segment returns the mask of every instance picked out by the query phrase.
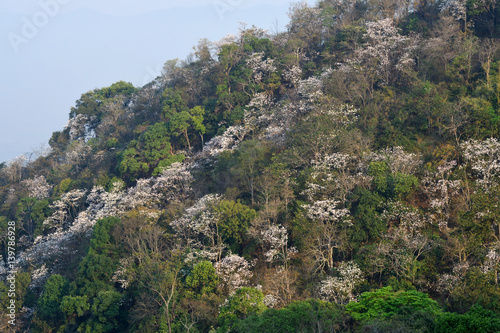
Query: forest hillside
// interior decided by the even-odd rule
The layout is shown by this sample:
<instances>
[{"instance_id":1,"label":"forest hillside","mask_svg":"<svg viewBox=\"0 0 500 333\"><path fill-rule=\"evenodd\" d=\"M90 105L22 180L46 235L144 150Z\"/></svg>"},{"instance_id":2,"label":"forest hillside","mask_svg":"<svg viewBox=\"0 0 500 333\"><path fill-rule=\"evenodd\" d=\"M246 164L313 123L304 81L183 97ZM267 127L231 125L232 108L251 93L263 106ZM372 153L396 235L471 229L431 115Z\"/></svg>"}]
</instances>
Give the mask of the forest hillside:
<instances>
[{"instance_id":1,"label":"forest hillside","mask_svg":"<svg viewBox=\"0 0 500 333\"><path fill-rule=\"evenodd\" d=\"M123 81L82 94L70 111L67 125L49 138L50 149L21 156L0 166L0 332L319 332L500 332L500 42L499 5L489 0L402 1L396 0L320 0L313 8L302 2L291 6L287 31L273 34L253 26L242 26L239 33L215 42L201 40L187 60L167 60L162 75L142 88Z\"/></svg>"}]
</instances>

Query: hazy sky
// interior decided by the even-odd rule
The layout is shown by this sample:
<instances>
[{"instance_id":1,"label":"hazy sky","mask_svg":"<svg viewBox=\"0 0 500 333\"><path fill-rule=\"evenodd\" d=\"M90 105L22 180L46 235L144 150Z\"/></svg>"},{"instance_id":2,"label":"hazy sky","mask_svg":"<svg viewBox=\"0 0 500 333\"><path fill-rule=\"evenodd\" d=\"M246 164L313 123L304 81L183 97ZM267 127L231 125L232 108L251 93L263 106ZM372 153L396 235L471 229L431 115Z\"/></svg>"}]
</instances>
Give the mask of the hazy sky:
<instances>
[{"instance_id":1,"label":"hazy sky","mask_svg":"<svg viewBox=\"0 0 500 333\"><path fill-rule=\"evenodd\" d=\"M48 142L52 132L62 129L67 122L70 108L82 93L123 80L141 86L150 81L159 74L165 61L176 58L185 59L199 39L204 38L215 41L230 33L237 33L240 22L271 30L277 25L282 31L288 22L287 13L291 0L185 0L181 1L161 0L1 0L0 5L0 101L0 162L9 160L23 153L28 153Z\"/></svg>"}]
</instances>

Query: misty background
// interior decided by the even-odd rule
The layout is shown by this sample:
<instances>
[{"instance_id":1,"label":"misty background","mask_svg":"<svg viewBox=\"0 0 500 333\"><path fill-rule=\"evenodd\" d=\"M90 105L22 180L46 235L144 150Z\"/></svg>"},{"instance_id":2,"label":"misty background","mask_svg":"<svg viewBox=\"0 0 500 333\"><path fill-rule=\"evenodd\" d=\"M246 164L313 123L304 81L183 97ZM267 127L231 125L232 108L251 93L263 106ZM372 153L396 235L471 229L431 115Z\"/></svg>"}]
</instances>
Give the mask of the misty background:
<instances>
[{"instance_id":1,"label":"misty background","mask_svg":"<svg viewBox=\"0 0 500 333\"><path fill-rule=\"evenodd\" d=\"M192 52L192 48L202 37L214 42L229 34L237 34L242 21L248 26L254 25L272 32L285 30L288 20L287 13L292 1L284 0L269 1L253 0L190 0L186 1L156 0L137 1L115 0L105 2L78 0L32 0L20 2L16 0L5 0L0 3L0 113L0 163L48 145L52 132L62 129L67 122L70 108L83 93L123 80L140 87L159 75L165 62L177 58L184 60Z\"/></svg>"}]
</instances>

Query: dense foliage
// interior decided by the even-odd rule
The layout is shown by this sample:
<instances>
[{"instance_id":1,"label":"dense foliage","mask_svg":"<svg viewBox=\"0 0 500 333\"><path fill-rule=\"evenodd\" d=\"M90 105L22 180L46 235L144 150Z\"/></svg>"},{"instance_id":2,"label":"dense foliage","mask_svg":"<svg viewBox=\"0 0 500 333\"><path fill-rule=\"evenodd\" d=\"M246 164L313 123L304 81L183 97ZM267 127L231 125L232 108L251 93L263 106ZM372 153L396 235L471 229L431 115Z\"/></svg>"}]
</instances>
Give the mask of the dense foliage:
<instances>
[{"instance_id":1,"label":"dense foliage","mask_svg":"<svg viewBox=\"0 0 500 333\"><path fill-rule=\"evenodd\" d=\"M303 3L291 5L287 31L272 34L255 27L241 26L238 36L230 35L215 43L202 39L187 61L167 60L162 75L140 89L124 81L83 94L71 110L68 124L49 139L50 149L22 156L0 165L0 253L2 257L0 289L0 332L16 330L8 324L6 266L9 221L15 221L19 271L15 296L19 332L500 332L500 120L500 26L497 2L452 0L434 1L321 0L312 8Z\"/></svg>"}]
</instances>

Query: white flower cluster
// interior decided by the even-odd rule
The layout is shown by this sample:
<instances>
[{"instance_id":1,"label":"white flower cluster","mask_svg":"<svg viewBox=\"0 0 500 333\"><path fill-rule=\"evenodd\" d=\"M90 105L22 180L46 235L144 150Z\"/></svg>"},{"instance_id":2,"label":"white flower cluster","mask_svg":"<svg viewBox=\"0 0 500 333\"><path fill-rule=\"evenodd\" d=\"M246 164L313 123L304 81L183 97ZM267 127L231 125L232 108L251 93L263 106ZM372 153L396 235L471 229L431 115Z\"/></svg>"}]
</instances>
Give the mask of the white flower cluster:
<instances>
[{"instance_id":1,"label":"white flower cluster","mask_svg":"<svg viewBox=\"0 0 500 333\"><path fill-rule=\"evenodd\" d=\"M349 210L347 209L337 208L340 202L332 199L315 201L312 205L303 205L309 218L320 222L317 226L317 230L314 231L315 235L313 239L307 244L307 250L314 260L317 272L326 267L330 270L334 267L334 252L336 248L339 251L345 251L348 247L346 240L346 233L349 228L353 226Z\"/></svg>"},{"instance_id":2,"label":"white flower cluster","mask_svg":"<svg viewBox=\"0 0 500 333\"><path fill-rule=\"evenodd\" d=\"M500 247L498 243L496 245L491 248L490 248L488 253L481 267L483 273L487 273L491 271L500 271Z\"/></svg>"},{"instance_id":3,"label":"white flower cluster","mask_svg":"<svg viewBox=\"0 0 500 333\"><path fill-rule=\"evenodd\" d=\"M24 180L22 183L25 187L28 192L28 197L35 198L41 200L50 197L50 191L52 190L52 186L47 183L45 176L41 175L30 179Z\"/></svg>"},{"instance_id":4,"label":"white flower cluster","mask_svg":"<svg viewBox=\"0 0 500 333\"><path fill-rule=\"evenodd\" d=\"M334 153L323 156L317 160L312 161L313 166L315 171L319 171L332 169L345 170L353 166L356 162L357 158L348 154L340 153Z\"/></svg>"},{"instance_id":5,"label":"white flower cluster","mask_svg":"<svg viewBox=\"0 0 500 333\"><path fill-rule=\"evenodd\" d=\"M80 139L87 140L90 134L90 124L96 121L98 117L92 116L90 117L83 114L79 114L74 117L70 118L64 128L69 130L70 141L74 141Z\"/></svg>"},{"instance_id":6,"label":"white flower cluster","mask_svg":"<svg viewBox=\"0 0 500 333\"><path fill-rule=\"evenodd\" d=\"M87 208L82 210L86 190L73 190L65 194L51 206L55 211L44 223L45 225L56 226L56 231L46 236L38 236L35 240L34 245L21 256L23 261L42 260L48 256L67 250L64 244L71 241L76 236L90 233L98 219L113 216L121 216L131 210L137 209L142 215L153 223L157 221L161 214L160 203L183 200L190 193L192 177L187 166L174 164L168 169L164 170L161 176L138 180L136 186L125 190L122 181L114 183L111 192L107 192L102 186L96 186L91 190L86 199ZM68 227L63 231L62 224Z\"/></svg>"},{"instance_id":7,"label":"white flower cluster","mask_svg":"<svg viewBox=\"0 0 500 333\"><path fill-rule=\"evenodd\" d=\"M339 107L329 108L326 112L326 114L333 118L339 125L346 126L353 123L358 117L359 109L358 109L352 105L348 104L341 104Z\"/></svg>"},{"instance_id":8,"label":"white flower cluster","mask_svg":"<svg viewBox=\"0 0 500 333\"><path fill-rule=\"evenodd\" d=\"M272 308L276 307L276 306L280 301L278 298L271 294L266 294L268 295L265 295L263 302L268 308Z\"/></svg>"},{"instance_id":9,"label":"white flower cluster","mask_svg":"<svg viewBox=\"0 0 500 333\"><path fill-rule=\"evenodd\" d=\"M85 213L82 217L84 219L96 220L111 216L117 216L124 211L125 206L124 201L125 195L125 191L118 191L108 192L101 186L95 186L90 192L87 198L88 207Z\"/></svg>"},{"instance_id":10,"label":"white flower cluster","mask_svg":"<svg viewBox=\"0 0 500 333\"><path fill-rule=\"evenodd\" d=\"M312 76L307 79L299 81L298 84L298 93L304 98L311 101L315 101L324 95L322 91L323 87L323 79L313 76Z\"/></svg>"},{"instance_id":11,"label":"white flower cluster","mask_svg":"<svg viewBox=\"0 0 500 333\"><path fill-rule=\"evenodd\" d=\"M193 178L187 166L180 163L174 163L169 168L165 168L159 176L145 179L139 179L134 187L124 190L121 182L113 184L113 189L109 192L105 191L102 186L97 186L92 189L87 199L88 207L87 211L95 220L110 216L120 216L124 213L131 210L141 208L144 212L144 216L148 217L155 221L158 219L160 212L158 204L163 201L169 202L178 201L183 201L192 192L191 183Z\"/></svg>"},{"instance_id":12,"label":"white flower cluster","mask_svg":"<svg viewBox=\"0 0 500 333\"><path fill-rule=\"evenodd\" d=\"M274 103L269 95L265 93L256 93L252 99L245 110L244 116L244 120L245 128L249 131L255 131L256 129L268 126L272 121L272 108L274 107Z\"/></svg>"},{"instance_id":13,"label":"white flower cluster","mask_svg":"<svg viewBox=\"0 0 500 333\"><path fill-rule=\"evenodd\" d=\"M199 199L190 207L186 209L182 217L173 221L171 225L178 234L185 234L187 230L190 233L195 235L208 233L213 223L215 223L215 217L211 212L211 208L221 200L221 196L214 194L208 194Z\"/></svg>"},{"instance_id":14,"label":"white flower cluster","mask_svg":"<svg viewBox=\"0 0 500 333\"><path fill-rule=\"evenodd\" d=\"M352 221L349 219L350 214L349 210L345 208L341 209L337 208L340 202L332 199L315 201L312 205L306 204L302 206L307 210L307 215L310 219L318 221L322 221L324 223L330 223L341 222L348 226L352 225Z\"/></svg>"},{"instance_id":15,"label":"white flower cluster","mask_svg":"<svg viewBox=\"0 0 500 333\"><path fill-rule=\"evenodd\" d=\"M221 279L224 287L228 288L230 294L233 294L237 290L249 284L249 280L252 278L253 274L250 270L252 266L248 261L241 257L232 253L231 255L227 256L218 262L214 266L217 273Z\"/></svg>"},{"instance_id":16,"label":"white flower cluster","mask_svg":"<svg viewBox=\"0 0 500 333\"><path fill-rule=\"evenodd\" d=\"M20 181L22 176L22 172L23 168L27 165L28 159L24 154L16 157L8 162L6 167L2 168L0 171L1 174L7 178L10 182L14 183Z\"/></svg>"},{"instance_id":17,"label":"white flower cluster","mask_svg":"<svg viewBox=\"0 0 500 333\"><path fill-rule=\"evenodd\" d=\"M158 177L152 179L153 184L152 184L151 188L154 193L161 195L161 198L170 202L176 201L183 202L192 191L191 185L193 180L193 177L187 164L177 162L164 169ZM139 186L135 186L136 192L139 190ZM147 186L143 189L147 191ZM147 196L147 200L151 199Z\"/></svg>"},{"instance_id":18,"label":"white flower cluster","mask_svg":"<svg viewBox=\"0 0 500 333\"><path fill-rule=\"evenodd\" d=\"M278 262L286 263L289 259L299 251L294 247L288 247L288 233L286 228L282 226L271 224L268 228L262 231L262 241L268 245L269 250L264 253L267 262L273 263Z\"/></svg>"},{"instance_id":19,"label":"white flower cluster","mask_svg":"<svg viewBox=\"0 0 500 333\"><path fill-rule=\"evenodd\" d=\"M44 225L49 226L54 226L60 228L62 227L64 223L69 222L76 217L80 210L83 203L83 199L86 193L86 190L75 189L63 194L60 199L51 204L50 208L54 209L54 213L43 222Z\"/></svg>"},{"instance_id":20,"label":"white flower cluster","mask_svg":"<svg viewBox=\"0 0 500 333\"><path fill-rule=\"evenodd\" d=\"M223 134L214 137L204 145L202 155L201 153L200 157L215 157L224 151L236 149L243 139L247 133L246 127L238 125L230 126Z\"/></svg>"},{"instance_id":21,"label":"white flower cluster","mask_svg":"<svg viewBox=\"0 0 500 333\"><path fill-rule=\"evenodd\" d=\"M329 277L321 282L319 290L320 297L324 300L341 304L345 304L356 299L355 295L353 294L355 287L363 281L363 273L356 263L351 261L347 262L342 262L338 268L340 277Z\"/></svg>"},{"instance_id":22,"label":"white flower cluster","mask_svg":"<svg viewBox=\"0 0 500 333\"><path fill-rule=\"evenodd\" d=\"M224 45L227 45L235 43L238 39L238 37L236 35L232 34L228 34L218 41L213 44L221 49Z\"/></svg>"},{"instance_id":23,"label":"white flower cluster","mask_svg":"<svg viewBox=\"0 0 500 333\"><path fill-rule=\"evenodd\" d=\"M344 202L347 194L358 185L369 183L371 178L366 173L366 167L363 161L354 156L342 153L333 153L319 156L310 163L313 165L313 171L311 174L312 181L306 183L306 189L301 193L307 196L309 200L313 201L314 199L322 194L337 198Z\"/></svg>"},{"instance_id":24,"label":"white flower cluster","mask_svg":"<svg viewBox=\"0 0 500 333\"><path fill-rule=\"evenodd\" d=\"M42 266L36 269L31 272L31 280L30 287L33 288L38 288L43 286L48 276L49 271L45 263Z\"/></svg>"},{"instance_id":25,"label":"white flower cluster","mask_svg":"<svg viewBox=\"0 0 500 333\"><path fill-rule=\"evenodd\" d=\"M441 13L448 11L453 18L458 21L461 20L465 20L466 18L467 4L465 0L445 0L440 3L439 8Z\"/></svg>"},{"instance_id":26,"label":"white flower cluster","mask_svg":"<svg viewBox=\"0 0 500 333\"><path fill-rule=\"evenodd\" d=\"M257 109L268 109L271 105L272 107L272 100L268 93L258 93L253 96L253 97L247 106L248 108Z\"/></svg>"},{"instance_id":27,"label":"white flower cluster","mask_svg":"<svg viewBox=\"0 0 500 333\"><path fill-rule=\"evenodd\" d=\"M91 147L84 142L86 141L80 140L73 141L73 142L65 152L65 161L67 164L79 166L81 164L86 162L91 152Z\"/></svg>"},{"instance_id":28,"label":"white flower cluster","mask_svg":"<svg viewBox=\"0 0 500 333\"><path fill-rule=\"evenodd\" d=\"M245 128L249 132L260 134L260 137L278 144L284 143L286 133L290 129L298 114L302 112L309 112L311 108L305 106L306 101L299 101L297 105L294 103L280 104L272 100L268 94L262 93L257 93L247 106L245 110L244 119ZM304 104L303 109L298 105Z\"/></svg>"},{"instance_id":29,"label":"white flower cluster","mask_svg":"<svg viewBox=\"0 0 500 333\"><path fill-rule=\"evenodd\" d=\"M389 224L397 224L392 227L394 233L400 233L411 235L419 234L428 222L425 216L421 214L418 210L412 207L407 206L399 201L390 201L387 208L381 215L386 218L389 222Z\"/></svg>"},{"instance_id":30,"label":"white flower cluster","mask_svg":"<svg viewBox=\"0 0 500 333\"><path fill-rule=\"evenodd\" d=\"M464 282L464 278L468 271L470 267L469 263L466 260L457 264L455 264L451 273L446 273L440 276L439 280L438 280L436 288L438 292L443 293L443 292L452 293L456 287Z\"/></svg>"},{"instance_id":31,"label":"white flower cluster","mask_svg":"<svg viewBox=\"0 0 500 333\"><path fill-rule=\"evenodd\" d=\"M384 83L389 84L393 81L398 72L400 72L406 67L413 64L413 53L417 48L417 43L415 38L400 35L394 23L393 19L387 18L373 22L366 23L367 28L365 37L370 41L367 46L357 49L352 60L345 63L341 67L342 70L347 72L360 70L365 71L374 68Z\"/></svg>"},{"instance_id":32,"label":"white flower cluster","mask_svg":"<svg viewBox=\"0 0 500 333\"><path fill-rule=\"evenodd\" d=\"M414 267L421 256L425 253L431 250L433 243L429 237L422 233L422 229L426 226L428 222L426 216L422 215L417 209L406 206L399 202L389 202L387 210L381 215L387 219L390 230L383 236L384 240L379 244L378 253L391 261L392 268L399 275L401 275L410 280L414 279L415 275Z\"/></svg>"},{"instance_id":33,"label":"white flower cluster","mask_svg":"<svg viewBox=\"0 0 500 333\"><path fill-rule=\"evenodd\" d=\"M37 264L50 259L55 255L63 253L68 254L72 254L76 253L76 250L71 250L67 245L74 241L74 236L79 233L75 231L72 225L68 230L64 231L62 229L58 229L54 232L46 236L38 236L35 240L33 245L24 252L20 254L19 261L22 264Z\"/></svg>"},{"instance_id":34,"label":"white flower cluster","mask_svg":"<svg viewBox=\"0 0 500 333\"><path fill-rule=\"evenodd\" d=\"M417 171L421 169L422 161L420 155L413 153L406 153L402 147L398 146L399 147L387 148L382 150L377 153L372 153L367 157L367 161L385 161L388 165L390 170L392 174L398 173L402 173L408 175L413 174Z\"/></svg>"},{"instance_id":35,"label":"white flower cluster","mask_svg":"<svg viewBox=\"0 0 500 333\"><path fill-rule=\"evenodd\" d=\"M194 205L186 209L182 216L171 223L172 227L176 232L186 243L190 248L199 251L197 255L213 261L219 261L226 246L222 241L218 229L218 216L214 213L212 209L221 199L221 195L208 194L196 201Z\"/></svg>"},{"instance_id":36,"label":"white flower cluster","mask_svg":"<svg viewBox=\"0 0 500 333\"><path fill-rule=\"evenodd\" d=\"M269 58L264 61L264 52L257 52L249 56L246 62L249 67L253 72L253 79L257 84L261 83L264 77L277 70L277 68L274 64L274 59Z\"/></svg>"},{"instance_id":37,"label":"white flower cluster","mask_svg":"<svg viewBox=\"0 0 500 333\"><path fill-rule=\"evenodd\" d=\"M422 179L422 188L425 194L428 196L430 208L435 212L429 216L436 220L441 231L447 230L448 226L448 219L450 218L451 210L451 202L453 197L459 194L461 187L461 182L458 180L450 180L450 178L452 171L458 163L454 160L450 161L446 161L439 165L436 172L430 173Z\"/></svg>"},{"instance_id":38,"label":"white flower cluster","mask_svg":"<svg viewBox=\"0 0 500 333\"><path fill-rule=\"evenodd\" d=\"M271 125L267 127L266 127L264 132L263 135L268 141L275 143L279 145L283 145L285 143L286 137L287 127L275 125Z\"/></svg>"},{"instance_id":39,"label":"white flower cluster","mask_svg":"<svg viewBox=\"0 0 500 333\"><path fill-rule=\"evenodd\" d=\"M463 151L463 156L466 161L470 163L472 171L481 177L476 182L482 189L487 191L492 186L498 184L497 179L498 175L500 175L500 142L495 138L490 138L483 141L471 140L461 144L461 148Z\"/></svg>"},{"instance_id":40,"label":"white flower cluster","mask_svg":"<svg viewBox=\"0 0 500 333\"><path fill-rule=\"evenodd\" d=\"M127 289L130 283L130 282L127 276L127 268L130 264L131 259L129 258L124 258L120 259L120 265L118 269L114 273L111 280L120 284L121 288L126 289Z\"/></svg>"},{"instance_id":41,"label":"white flower cluster","mask_svg":"<svg viewBox=\"0 0 500 333\"><path fill-rule=\"evenodd\" d=\"M294 65L292 67L284 71L282 75L284 80L288 82L293 86L297 86L298 82L301 80L302 76L302 70L300 66Z\"/></svg>"}]
</instances>

